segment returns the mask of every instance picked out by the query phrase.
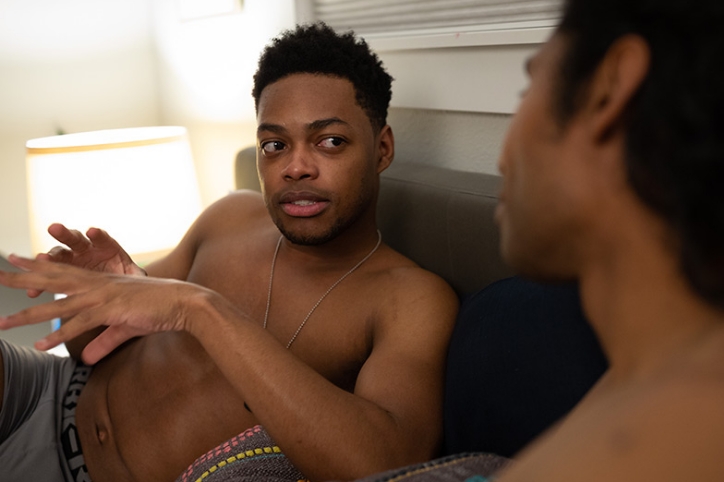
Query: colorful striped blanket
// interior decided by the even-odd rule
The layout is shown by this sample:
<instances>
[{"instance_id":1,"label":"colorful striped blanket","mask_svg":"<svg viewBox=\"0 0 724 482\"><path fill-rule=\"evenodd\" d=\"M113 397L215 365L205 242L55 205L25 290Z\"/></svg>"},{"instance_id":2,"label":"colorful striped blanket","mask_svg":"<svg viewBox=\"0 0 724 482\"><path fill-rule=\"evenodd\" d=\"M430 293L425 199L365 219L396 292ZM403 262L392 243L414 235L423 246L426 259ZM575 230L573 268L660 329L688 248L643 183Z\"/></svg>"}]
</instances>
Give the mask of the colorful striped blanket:
<instances>
[{"instance_id":1,"label":"colorful striped blanket","mask_svg":"<svg viewBox=\"0 0 724 482\"><path fill-rule=\"evenodd\" d=\"M200 457L175 481L178 482L309 482L299 470L294 467L260 424L236 436ZM511 460L490 454L478 453L466 453L446 457L381 473L358 480L360 482L493 482L492 475L508 464Z\"/></svg>"},{"instance_id":2,"label":"colorful striped blanket","mask_svg":"<svg viewBox=\"0 0 724 482\"><path fill-rule=\"evenodd\" d=\"M236 436L200 457L178 478L175 482L256 482L260 481L273 482L307 482L306 478L293 466L260 424Z\"/></svg>"}]
</instances>

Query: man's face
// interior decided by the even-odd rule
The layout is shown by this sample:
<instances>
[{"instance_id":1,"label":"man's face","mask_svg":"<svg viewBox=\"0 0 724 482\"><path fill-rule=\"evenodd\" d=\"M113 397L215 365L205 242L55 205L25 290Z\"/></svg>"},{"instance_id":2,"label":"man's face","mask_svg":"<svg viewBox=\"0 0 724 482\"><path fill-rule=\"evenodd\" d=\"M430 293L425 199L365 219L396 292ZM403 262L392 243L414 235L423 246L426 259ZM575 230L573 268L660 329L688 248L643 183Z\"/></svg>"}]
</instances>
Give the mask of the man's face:
<instances>
[{"instance_id":1,"label":"man's face","mask_svg":"<svg viewBox=\"0 0 724 482\"><path fill-rule=\"evenodd\" d=\"M581 195L586 186L585 151L580 124L575 117L563 127L556 122L554 106L559 66L565 47L565 40L555 34L527 64L530 83L510 127L498 166L504 178L500 201L496 211L496 219L501 231L501 252L507 262L525 275L542 278L568 278L574 276L577 252L574 242L580 230Z\"/></svg>"},{"instance_id":2,"label":"man's face","mask_svg":"<svg viewBox=\"0 0 724 482\"><path fill-rule=\"evenodd\" d=\"M257 164L266 205L275 224L290 241L300 244L314 245L329 241L363 219L373 222L378 183L378 174L387 164L378 162L381 156L379 136L374 131L368 117L356 101L353 85L348 80L326 75L293 74L269 85L262 91L258 105Z\"/></svg>"}]
</instances>

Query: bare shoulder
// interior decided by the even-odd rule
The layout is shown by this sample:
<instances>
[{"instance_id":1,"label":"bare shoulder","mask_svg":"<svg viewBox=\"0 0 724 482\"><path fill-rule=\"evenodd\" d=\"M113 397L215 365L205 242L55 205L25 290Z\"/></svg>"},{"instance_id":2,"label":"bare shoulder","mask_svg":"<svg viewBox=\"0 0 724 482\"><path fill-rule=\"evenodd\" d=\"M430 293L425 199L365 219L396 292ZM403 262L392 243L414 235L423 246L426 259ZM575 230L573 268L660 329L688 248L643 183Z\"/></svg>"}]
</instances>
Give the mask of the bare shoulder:
<instances>
[{"instance_id":1,"label":"bare shoulder","mask_svg":"<svg viewBox=\"0 0 724 482\"><path fill-rule=\"evenodd\" d=\"M702 446L710 444L724 448L724 364L724 326L710 335L706 341L679 358L673 359L669 365L635 392L637 396L632 405L636 413L635 418L640 420L642 433L648 435L653 439L667 440L682 448L681 454L688 454L697 459L708 451ZM652 443L651 446L663 451L662 445ZM719 449L711 455L721 458ZM724 464L720 474L724 480Z\"/></svg>"},{"instance_id":2,"label":"bare shoulder","mask_svg":"<svg viewBox=\"0 0 724 482\"><path fill-rule=\"evenodd\" d=\"M175 249L167 256L147 267L148 273L154 276L179 279L186 279L200 247L216 240L240 235L240 233L250 233L258 231L257 228L270 224L269 217L260 193L245 190L233 192L216 201L204 210L194 222Z\"/></svg>"},{"instance_id":3,"label":"bare shoulder","mask_svg":"<svg viewBox=\"0 0 724 482\"><path fill-rule=\"evenodd\" d=\"M375 348L376 350L388 343L395 352L404 347L414 350L427 350L428 355L446 353L448 343L459 308L459 300L456 294L446 281L436 274L422 268L404 256L389 248L385 248L381 262L376 264L373 281L373 293L369 298L371 304L374 300L376 314L374 330Z\"/></svg>"},{"instance_id":4,"label":"bare shoulder","mask_svg":"<svg viewBox=\"0 0 724 482\"><path fill-rule=\"evenodd\" d=\"M261 194L250 190L243 190L233 192L221 198L205 209L192 226L189 232L190 239L197 248L200 244L216 238L231 235L237 236L242 233L249 234L258 231L260 227L270 224L270 219L262 198Z\"/></svg>"},{"instance_id":5,"label":"bare shoulder","mask_svg":"<svg viewBox=\"0 0 724 482\"><path fill-rule=\"evenodd\" d=\"M446 311L456 315L459 303L458 297L446 281L436 274L422 268L412 261L401 254L387 247L384 253L384 261L379 268L377 281L379 288L380 296L385 298L387 307L396 310L401 309L408 310L418 307L422 309L430 309Z\"/></svg>"},{"instance_id":6,"label":"bare shoulder","mask_svg":"<svg viewBox=\"0 0 724 482\"><path fill-rule=\"evenodd\" d=\"M221 198L206 208L199 218L196 222L208 228L213 228L219 226L229 225L229 221L253 222L261 218L266 219L268 216L261 194L257 192L248 190L239 190L231 193Z\"/></svg>"},{"instance_id":7,"label":"bare shoulder","mask_svg":"<svg viewBox=\"0 0 724 482\"><path fill-rule=\"evenodd\" d=\"M657 373L615 390L586 400L555 430L528 450L500 481L505 482L528 480L534 475L537 481L638 481L643 480L672 481L684 480L715 481L724 480L724 466L721 455L724 443L724 338L719 334L707 347L693 351Z\"/></svg>"}]
</instances>

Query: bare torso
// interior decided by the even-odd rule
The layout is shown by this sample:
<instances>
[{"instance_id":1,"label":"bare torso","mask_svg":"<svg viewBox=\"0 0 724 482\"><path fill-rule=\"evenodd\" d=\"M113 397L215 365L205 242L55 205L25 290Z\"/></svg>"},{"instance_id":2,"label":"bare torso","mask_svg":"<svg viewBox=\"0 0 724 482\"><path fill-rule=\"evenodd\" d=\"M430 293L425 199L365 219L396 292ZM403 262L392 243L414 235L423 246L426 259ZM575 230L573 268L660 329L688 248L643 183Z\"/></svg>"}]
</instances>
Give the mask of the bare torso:
<instances>
[{"instance_id":1,"label":"bare torso","mask_svg":"<svg viewBox=\"0 0 724 482\"><path fill-rule=\"evenodd\" d=\"M200 455L258 422L197 341L186 333L170 332L157 334L131 341L97 364L79 400L77 420L86 461L92 480L98 482L116 480L172 481ZM293 353L340 388L353 392L357 376L372 347L376 319L382 314L380 308L394 291L389 271L417 269L411 262L383 245L375 257L337 287L319 306L291 348ZM246 312L254 322L262 324L266 307L270 266L279 233L267 218L261 217L247 228L252 235L240 235L231 218L228 227L211 234L197 249L187 280L217 291ZM281 253L275 274L268 329L284 346L316 301L351 265L324 273L312 282L291 266L285 265Z\"/></svg>"}]
</instances>

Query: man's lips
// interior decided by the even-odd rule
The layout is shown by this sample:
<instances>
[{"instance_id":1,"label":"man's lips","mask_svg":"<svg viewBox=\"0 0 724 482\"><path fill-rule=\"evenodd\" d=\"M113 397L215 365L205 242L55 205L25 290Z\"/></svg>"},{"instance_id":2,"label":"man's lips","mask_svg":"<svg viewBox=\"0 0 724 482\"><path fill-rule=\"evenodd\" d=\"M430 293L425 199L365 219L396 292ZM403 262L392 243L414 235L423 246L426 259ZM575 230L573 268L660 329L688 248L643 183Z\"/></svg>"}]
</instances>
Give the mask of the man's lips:
<instances>
[{"instance_id":1,"label":"man's lips","mask_svg":"<svg viewBox=\"0 0 724 482\"><path fill-rule=\"evenodd\" d=\"M287 215L294 217L311 217L319 214L331 203L327 199L314 193L308 192L289 192L282 195L279 202L282 209Z\"/></svg>"}]
</instances>

